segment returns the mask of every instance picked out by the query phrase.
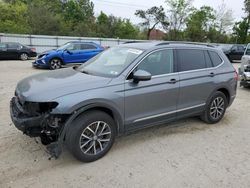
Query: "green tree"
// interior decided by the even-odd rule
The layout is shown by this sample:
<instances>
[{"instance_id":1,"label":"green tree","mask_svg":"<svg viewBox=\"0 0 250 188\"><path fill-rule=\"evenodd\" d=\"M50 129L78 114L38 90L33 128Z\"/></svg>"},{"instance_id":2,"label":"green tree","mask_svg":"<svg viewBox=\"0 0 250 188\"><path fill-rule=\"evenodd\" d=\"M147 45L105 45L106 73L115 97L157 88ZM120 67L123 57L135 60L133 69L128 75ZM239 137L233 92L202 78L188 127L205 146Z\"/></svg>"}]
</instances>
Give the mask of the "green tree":
<instances>
[{"instance_id":1,"label":"green tree","mask_svg":"<svg viewBox=\"0 0 250 188\"><path fill-rule=\"evenodd\" d=\"M249 28L248 19L246 18L245 17L242 21L238 22L236 22L233 28L233 36L234 34L235 43L241 43L243 44L247 42L247 34L246 30L247 32Z\"/></svg>"},{"instance_id":2,"label":"green tree","mask_svg":"<svg viewBox=\"0 0 250 188\"><path fill-rule=\"evenodd\" d=\"M51 11L48 11L49 7L50 6L42 1L36 1L34 4L34 2L29 4L28 7L28 11L27 9L28 16L27 20L30 27L30 32L33 34L56 35L63 34L61 17L60 16L59 14L56 14Z\"/></svg>"},{"instance_id":3,"label":"green tree","mask_svg":"<svg viewBox=\"0 0 250 188\"><path fill-rule=\"evenodd\" d=\"M186 35L189 40L193 41L202 42L207 41L209 40L207 34L210 29L214 26L215 17L215 13L214 9L208 6L204 6L199 9L200 10L195 10L190 16L187 21Z\"/></svg>"},{"instance_id":4,"label":"green tree","mask_svg":"<svg viewBox=\"0 0 250 188\"><path fill-rule=\"evenodd\" d=\"M163 28L167 29L166 28L168 27L169 23L165 14L164 9L162 6L158 7L154 6L145 11L146 10L136 10L135 15L143 19L143 22L140 24L144 27L147 28L147 39L149 39L151 31L159 24L161 24Z\"/></svg>"},{"instance_id":5,"label":"green tree","mask_svg":"<svg viewBox=\"0 0 250 188\"><path fill-rule=\"evenodd\" d=\"M27 5L21 2L12 3L12 4L1 2L0 3L0 32L7 33L18 33L22 34L29 33L29 28L30 28L27 21L28 14L27 13Z\"/></svg>"},{"instance_id":6,"label":"green tree","mask_svg":"<svg viewBox=\"0 0 250 188\"><path fill-rule=\"evenodd\" d=\"M166 0L167 5L168 9L167 10L168 14L167 15L169 18L170 25L169 26L169 32L168 39L171 40L181 40L182 32L186 25L186 22L190 14L194 9L192 5L193 1L194 0Z\"/></svg>"}]
</instances>

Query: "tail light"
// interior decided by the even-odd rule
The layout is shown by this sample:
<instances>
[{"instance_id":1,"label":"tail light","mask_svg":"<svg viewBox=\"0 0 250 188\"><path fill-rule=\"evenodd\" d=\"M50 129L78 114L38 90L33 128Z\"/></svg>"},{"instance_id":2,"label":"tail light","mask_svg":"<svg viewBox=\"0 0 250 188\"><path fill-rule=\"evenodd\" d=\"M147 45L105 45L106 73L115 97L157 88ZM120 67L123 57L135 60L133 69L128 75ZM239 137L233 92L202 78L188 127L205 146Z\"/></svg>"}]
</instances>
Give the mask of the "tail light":
<instances>
[{"instance_id":1,"label":"tail light","mask_svg":"<svg viewBox=\"0 0 250 188\"><path fill-rule=\"evenodd\" d=\"M36 52L36 48L31 48L32 53L33 52Z\"/></svg>"}]
</instances>

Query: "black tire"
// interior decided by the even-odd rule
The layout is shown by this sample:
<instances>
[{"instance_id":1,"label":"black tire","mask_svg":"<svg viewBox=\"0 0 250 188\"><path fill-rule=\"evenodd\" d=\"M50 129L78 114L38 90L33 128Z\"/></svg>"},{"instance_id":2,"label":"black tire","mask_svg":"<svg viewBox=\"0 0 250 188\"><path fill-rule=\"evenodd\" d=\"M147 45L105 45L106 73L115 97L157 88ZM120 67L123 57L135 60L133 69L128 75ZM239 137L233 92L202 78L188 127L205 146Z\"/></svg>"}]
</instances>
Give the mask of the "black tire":
<instances>
[{"instance_id":1,"label":"black tire","mask_svg":"<svg viewBox=\"0 0 250 188\"><path fill-rule=\"evenodd\" d=\"M72 125L69 128L66 134L66 144L68 148L73 155L75 157L79 160L83 162L91 162L97 160L101 158L109 151L113 144L115 139L116 132L115 123L112 117L104 112L100 111L90 111L81 115L73 121ZM106 127L103 131L101 126L105 127L103 123L106 123ZM102 135L98 133L106 133L110 132L110 134ZM97 133L93 134L88 128ZM94 128L97 129L99 128L99 131L94 130ZM99 134L100 136L96 136ZM87 136L88 138L84 137ZM102 141L107 140L104 142Z\"/></svg>"},{"instance_id":2,"label":"black tire","mask_svg":"<svg viewBox=\"0 0 250 188\"><path fill-rule=\"evenodd\" d=\"M27 53L21 53L19 57L21 59L19 60L25 61L29 59L27 58L29 58Z\"/></svg>"},{"instance_id":3,"label":"black tire","mask_svg":"<svg viewBox=\"0 0 250 188\"><path fill-rule=\"evenodd\" d=\"M58 58L52 58L49 63L49 66L51 70L53 70L60 69L62 65L62 60Z\"/></svg>"},{"instance_id":4,"label":"black tire","mask_svg":"<svg viewBox=\"0 0 250 188\"><path fill-rule=\"evenodd\" d=\"M226 97L223 92L218 91L216 92L215 92L208 102L205 110L201 116L201 119L205 122L209 124L213 124L217 123L223 118L226 111L226 109L228 106L228 102ZM215 100L219 101L218 99L222 100L223 101L223 106L219 105L222 104L222 102L218 104L219 106L215 107L216 102ZM215 117L217 113L218 115L218 117L216 119ZM223 110L222 111L222 106L223 108ZM218 110L220 112L217 112ZM215 110L216 112L214 112Z\"/></svg>"}]
</instances>

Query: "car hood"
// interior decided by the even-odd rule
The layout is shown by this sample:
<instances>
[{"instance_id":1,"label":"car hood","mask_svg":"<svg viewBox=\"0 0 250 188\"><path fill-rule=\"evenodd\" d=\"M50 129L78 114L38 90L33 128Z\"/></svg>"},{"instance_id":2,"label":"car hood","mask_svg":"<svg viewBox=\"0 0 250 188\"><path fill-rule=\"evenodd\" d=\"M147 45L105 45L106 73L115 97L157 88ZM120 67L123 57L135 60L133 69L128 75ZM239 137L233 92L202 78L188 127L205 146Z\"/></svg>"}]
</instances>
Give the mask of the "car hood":
<instances>
[{"instance_id":1,"label":"car hood","mask_svg":"<svg viewBox=\"0 0 250 188\"><path fill-rule=\"evenodd\" d=\"M40 102L45 102L52 101L57 98L66 95L78 92L89 90L106 86L111 80L111 78L108 78L90 75L77 71L73 68L65 68L67 69L62 69L48 72L35 75L28 77L20 81L17 85L16 91L16 95L18 96L21 101Z\"/></svg>"}]
</instances>

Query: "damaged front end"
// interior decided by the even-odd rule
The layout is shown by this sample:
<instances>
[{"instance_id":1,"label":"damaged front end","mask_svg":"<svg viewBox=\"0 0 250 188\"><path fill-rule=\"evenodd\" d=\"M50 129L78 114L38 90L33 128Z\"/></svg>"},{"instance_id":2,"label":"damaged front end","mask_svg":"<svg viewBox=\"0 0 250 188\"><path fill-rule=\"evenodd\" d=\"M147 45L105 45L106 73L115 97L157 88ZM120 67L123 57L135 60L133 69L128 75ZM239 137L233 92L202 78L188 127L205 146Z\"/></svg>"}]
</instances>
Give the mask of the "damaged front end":
<instances>
[{"instance_id":1,"label":"damaged front end","mask_svg":"<svg viewBox=\"0 0 250 188\"><path fill-rule=\"evenodd\" d=\"M21 102L17 96L16 96L11 99L10 106L10 110L11 118L16 128L23 132L25 134L31 137L40 137L42 144L47 145L50 152L53 156L58 158L59 154L55 154L55 143L57 143L58 139L66 121L69 116L61 115L55 115L50 112L59 104L55 102Z\"/></svg>"}]
</instances>

